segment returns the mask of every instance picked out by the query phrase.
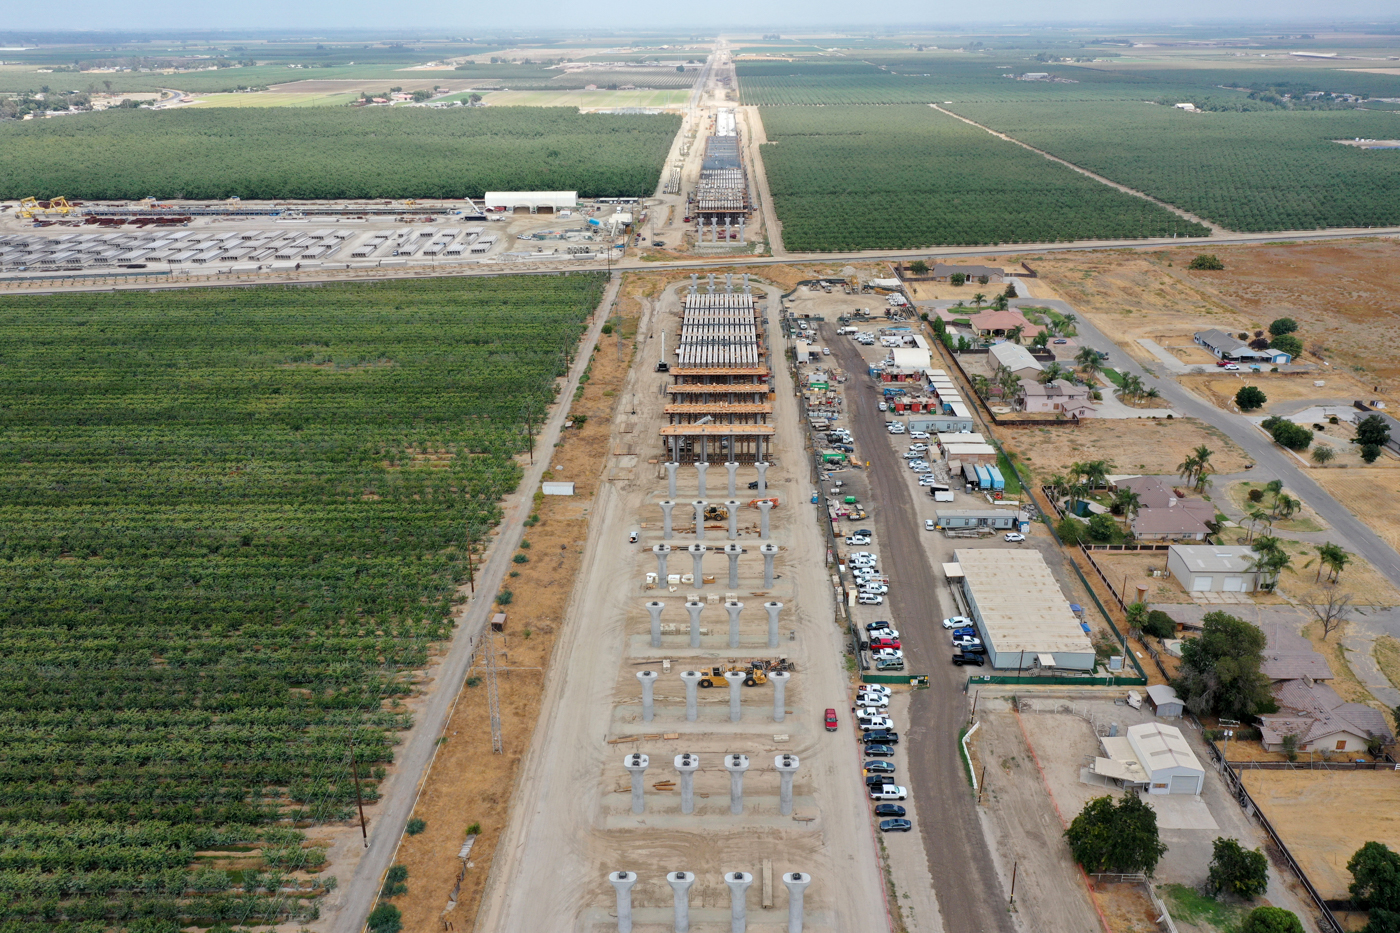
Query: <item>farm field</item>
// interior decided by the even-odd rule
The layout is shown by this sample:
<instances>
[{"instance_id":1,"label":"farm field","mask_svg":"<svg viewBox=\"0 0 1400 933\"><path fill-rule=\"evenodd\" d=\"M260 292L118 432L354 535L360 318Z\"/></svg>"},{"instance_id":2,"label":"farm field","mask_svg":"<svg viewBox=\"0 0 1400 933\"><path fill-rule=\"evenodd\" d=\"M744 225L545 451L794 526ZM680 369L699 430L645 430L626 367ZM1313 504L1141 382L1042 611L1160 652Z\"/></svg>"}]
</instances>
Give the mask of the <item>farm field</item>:
<instances>
[{"instance_id":1,"label":"farm field","mask_svg":"<svg viewBox=\"0 0 1400 933\"><path fill-rule=\"evenodd\" d=\"M683 107L691 95L689 90L648 90L620 91L571 89L567 90L509 91L489 91L482 94L487 106L507 107L569 107L590 110L630 107L679 109Z\"/></svg>"},{"instance_id":2,"label":"farm field","mask_svg":"<svg viewBox=\"0 0 1400 933\"><path fill-rule=\"evenodd\" d=\"M271 90L267 91L211 94L200 95L196 101L188 106L200 108L213 107L244 107L248 108L326 106L341 106L351 103L359 98L359 93L336 92L332 93L303 92L299 93Z\"/></svg>"},{"instance_id":3,"label":"farm field","mask_svg":"<svg viewBox=\"0 0 1400 933\"><path fill-rule=\"evenodd\" d=\"M629 84L644 88L677 90L681 89L690 90L699 74L698 66L692 66L691 71L677 72L672 68L624 68L569 71L554 78L553 82L562 87L585 87L591 83L601 88Z\"/></svg>"},{"instance_id":4,"label":"farm field","mask_svg":"<svg viewBox=\"0 0 1400 933\"><path fill-rule=\"evenodd\" d=\"M499 518L498 499L518 482L524 406L545 407L606 281L593 275L16 298L0 310L0 404L8 442L0 463L0 519L8 530L0 550L0 833L7 859L0 881L0 922L16 933L122 926L163 933L192 925L293 923L314 917L324 853L293 826L347 819L355 806L347 750L353 737L363 786L372 801L408 715L397 699L414 692L413 674L450 630L455 592L465 578L469 527L479 540Z\"/></svg>"},{"instance_id":5,"label":"farm field","mask_svg":"<svg viewBox=\"0 0 1400 933\"><path fill-rule=\"evenodd\" d=\"M1124 194L925 106L877 108L843 107L807 108L767 107L760 110L768 142L761 151L787 248L798 252L1064 240L1087 238L1206 234L1205 229L1139 198Z\"/></svg>"},{"instance_id":6,"label":"farm field","mask_svg":"<svg viewBox=\"0 0 1400 933\"><path fill-rule=\"evenodd\" d=\"M1396 129L1392 114L1351 110L1190 114L1171 107L1138 102L1039 102L1033 104L956 102L948 109L1052 154L1234 230L1245 232L1400 224L1400 161L1390 157L1394 153L1339 145L1337 139L1389 137Z\"/></svg>"},{"instance_id":7,"label":"farm field","mask_svg":"<svg viewBox=\"0 0 1400 933\"><path fill-rule=\"evenodd\" d=\"M322 198L481 197L486 190L576 190L584 197L633 195L653 189L680 121L673 115L586 115L562 108L303 108L292 112L284 108L191 109L172 112L112 111L68 119L14 122L0 127L0 146L8 155L0 166L0 197L138 198L143 197L225 198L234 195L247 199Z\"/></svg>"}]
</instances>

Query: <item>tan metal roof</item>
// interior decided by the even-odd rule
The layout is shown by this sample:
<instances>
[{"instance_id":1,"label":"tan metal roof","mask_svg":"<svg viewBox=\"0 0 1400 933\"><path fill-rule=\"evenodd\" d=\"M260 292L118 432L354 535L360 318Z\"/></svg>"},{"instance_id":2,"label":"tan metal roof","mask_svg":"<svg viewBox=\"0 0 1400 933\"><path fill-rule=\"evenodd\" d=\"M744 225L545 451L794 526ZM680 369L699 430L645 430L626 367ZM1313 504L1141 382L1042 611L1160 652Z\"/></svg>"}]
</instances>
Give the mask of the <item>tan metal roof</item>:
<instances>
[{"instance_id":1,"label":"tan metal roof","mask_svg":"<svg viewBox=\"0 0 1400 933\"><path fill-rule=\"evenodd\" d=\"M1069 603L1040 553L1034 550L1013 550L989 547L956 549L955 557L963 572L966 586L971 590L992 648L999 653L1025 651L1028 663L1038 653L1093 653L1092 644L1069 607Z\"/></svg>"},{"instance_id":2,"label":"tan metal roof","mask_svg":"<svg viewBox=\"0 0 1400 933\"><path fill-rule=\"evenodd\" d=\"M709 392L718 393L724 392L766 394L770 392L770 387L764 383L739 383L735 384L698 384L670 385L666 386L666 391L671 394L701 394Z\"/></svg>"},{"instance_id":3,"label":"tan metal roof","mask_svg":"<svg viewBox=\"0 0 1400 933\"><path fill-rule=\"evenodd\" d=\"M772 436L776 433L774 425L734 424L710 424L698 425L690 424L688 425L666 425L661 427L659 432L661 436L719 436L742 435Z\"/></svg>"}]
</instances>

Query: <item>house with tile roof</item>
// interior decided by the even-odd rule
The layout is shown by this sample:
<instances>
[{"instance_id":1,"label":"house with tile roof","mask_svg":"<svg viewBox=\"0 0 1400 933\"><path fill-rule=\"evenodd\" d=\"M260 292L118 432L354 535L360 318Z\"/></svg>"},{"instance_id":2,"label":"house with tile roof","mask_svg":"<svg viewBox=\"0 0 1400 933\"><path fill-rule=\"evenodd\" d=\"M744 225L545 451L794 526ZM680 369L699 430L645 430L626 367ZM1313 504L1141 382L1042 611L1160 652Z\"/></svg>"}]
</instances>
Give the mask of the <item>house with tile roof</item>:
<instances>
[{"instance_id":1,"label":"house with tile roof","mask_svg":"<svg viewBox=\"0 0 1400 933\"><path fill-rule=\"evenodd\" d=\"M1296 736L1297 750L1302 752L1317 751L1354 753L1365 752L1372 739L1380 739L1383 744L1394 744L1394 737L1382 712L1364 704L1346 702L1331 686L1308 677L1277 682L1271 691L1279 707L1278 712L1259 715L1262 744L1267 751L1283 751L1284 736Z\"/></svg>"}]
</instances>

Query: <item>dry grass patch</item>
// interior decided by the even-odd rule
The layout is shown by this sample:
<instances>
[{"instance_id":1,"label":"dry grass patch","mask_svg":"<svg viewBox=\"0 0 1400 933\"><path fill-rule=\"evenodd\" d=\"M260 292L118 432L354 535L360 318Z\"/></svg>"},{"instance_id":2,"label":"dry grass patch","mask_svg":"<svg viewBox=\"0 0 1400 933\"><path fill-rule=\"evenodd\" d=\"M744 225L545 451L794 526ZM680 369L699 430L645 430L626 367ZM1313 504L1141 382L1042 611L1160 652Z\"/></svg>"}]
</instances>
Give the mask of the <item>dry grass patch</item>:
<instances>
[{"instance_id":1,"label":"dry grass patch","mask_svg":"<svg viewBox=\"0 0 1400 933\"><path fill-rule=\"evenodd\" d=\"M998 427L996 435L1039 482L1068 469L1071 463L1103 459L1113 464L1112 473L1176 474L1178 465L1188 457L1196 446L1204 444L1214 452L1210 462L1217 473L1237 473L1253 462L1238 446L1220 431L1193 419L1184 418L1169 420L1132 420L1087 419L1076 426L1036 427Z\"/></svg>"},{"instance_id":2,"label":"dry grass patch","mask_svg":"<svg viewBox=\"0 0 1400 933\"><path fill-rule=\"evenodd\" d=\"M1394 548L1400 549L1400 469L1380 466L1363 470L1318 470L1313 473L1313 478L1344 506L1364 522L1379 536Z\"/></svg>"},{"instance_id":3,"label":"dry grass patch","mask_svg":"<svg viewBox=\"0 0 1400 933\"><path fill-rule=\"evenodd\" d=\"M1389 635L1383 635L1374 640L1373 655L1382 672L1394 687L1400 690L1400 641Z\"/></svg>"}]
</instances>

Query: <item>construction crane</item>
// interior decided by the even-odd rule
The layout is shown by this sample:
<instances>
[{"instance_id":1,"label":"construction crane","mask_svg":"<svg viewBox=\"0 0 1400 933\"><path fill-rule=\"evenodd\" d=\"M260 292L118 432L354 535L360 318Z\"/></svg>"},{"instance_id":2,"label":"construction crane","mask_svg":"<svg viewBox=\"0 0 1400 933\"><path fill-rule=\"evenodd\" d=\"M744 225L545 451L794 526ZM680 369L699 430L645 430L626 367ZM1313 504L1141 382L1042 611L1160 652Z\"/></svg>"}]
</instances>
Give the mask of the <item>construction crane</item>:
<instances>
[{"instance_id":1,"label":"construction crane","mask_svg":"<svg viewBox=\"0 0 1400 933\"><path fill-rule=\"evenodd\" d=\"M76 212L77 208L73 207L64 197L60 196L47 202L41 202L32 196L21 199L17 215L25 219L32 219L37 215L59 214L66 215Z\"/></svg>"}]
</instances>

